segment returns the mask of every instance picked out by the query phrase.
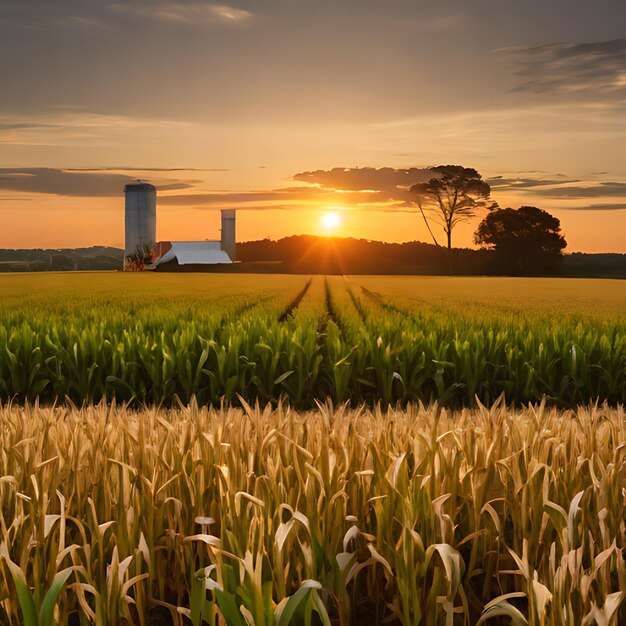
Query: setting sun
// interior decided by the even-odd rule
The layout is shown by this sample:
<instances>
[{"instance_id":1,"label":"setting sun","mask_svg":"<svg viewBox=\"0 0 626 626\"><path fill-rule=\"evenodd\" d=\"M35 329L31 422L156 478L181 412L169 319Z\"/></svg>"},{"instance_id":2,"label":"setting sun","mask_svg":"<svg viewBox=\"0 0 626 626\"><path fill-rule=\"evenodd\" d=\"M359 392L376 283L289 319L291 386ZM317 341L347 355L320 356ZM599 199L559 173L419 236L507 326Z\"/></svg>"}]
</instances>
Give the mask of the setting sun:
<instances>
[{"instance_id":1,"label":"setting sun","mask_svg":"<svg viewBox=\"0 0 626 626\"><path fill-rule=\"evenodd\" d=\"M329 213L325 214L321 217L321 221L325 230L330 231L336 230L340 226L341 222L341 218L338 214L333 212L334 213Z\"/></svg>"}]
</instances>

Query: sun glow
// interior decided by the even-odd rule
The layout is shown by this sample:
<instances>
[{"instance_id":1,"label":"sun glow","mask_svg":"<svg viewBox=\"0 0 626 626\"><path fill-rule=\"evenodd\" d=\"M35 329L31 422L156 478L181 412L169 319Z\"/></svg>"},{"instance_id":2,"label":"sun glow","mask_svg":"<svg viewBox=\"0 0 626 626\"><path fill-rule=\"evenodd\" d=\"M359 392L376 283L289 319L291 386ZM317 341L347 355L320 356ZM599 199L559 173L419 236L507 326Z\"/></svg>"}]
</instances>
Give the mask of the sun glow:
<instances>
[{"instance_id":1,"label":"sun glow","mask_svg":"<svg viewBox=\"0 0 626 626\"><path fill-rule=\"evenodd\" d=\"M326 231L333 231L337 229L341 224L341 220L340 216L336 213L332 212L333 213L327 213L321 216L321 221L323 226Z\"/></svg>"}]
</instances>

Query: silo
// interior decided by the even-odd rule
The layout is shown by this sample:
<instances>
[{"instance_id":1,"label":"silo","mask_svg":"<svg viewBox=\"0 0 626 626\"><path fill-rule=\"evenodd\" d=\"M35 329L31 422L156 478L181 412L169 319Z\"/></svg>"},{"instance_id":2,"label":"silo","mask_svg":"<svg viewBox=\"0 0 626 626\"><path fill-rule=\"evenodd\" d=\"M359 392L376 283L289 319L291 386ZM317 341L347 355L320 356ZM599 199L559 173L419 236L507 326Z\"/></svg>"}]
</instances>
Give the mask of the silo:
<instances>
[{"instance_id":1,"label":"silo","mask_svg":"<svg viewBox=\"0 0 626 626\"><path fill-rule=\"evenodd\" d=\"M233 263L236 259L236 210L221 210L221 249L226 252Z\"/></svg>"},{"instance_id":2,"label":"silo","mask_svg":"<svg viewBox=\"0 0 626 626\"><path fill-rule=\"evenodd\" d=\"M140 271L155 261L156 255L156 188L148 183L137 181L124 186L125 200L125 248L124 271Z\"/></svg>"}]
</instances>

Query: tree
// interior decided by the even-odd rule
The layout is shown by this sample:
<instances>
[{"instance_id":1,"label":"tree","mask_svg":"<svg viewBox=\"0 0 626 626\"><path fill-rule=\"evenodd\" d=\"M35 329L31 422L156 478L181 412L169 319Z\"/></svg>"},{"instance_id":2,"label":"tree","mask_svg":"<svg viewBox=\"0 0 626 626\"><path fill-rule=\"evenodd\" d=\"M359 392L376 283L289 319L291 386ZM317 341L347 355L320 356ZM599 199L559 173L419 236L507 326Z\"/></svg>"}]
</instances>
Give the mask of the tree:
<instances>
[{"instance_id":1,"label":"tree","mask_svg":"<svg viewBox=\"0 0 626 626\"><path fill-rule=\"evenodd\" d=\"M536 207L524 206L516 210L511 208L499 209L488 214L480 224L474 236L474 243L495 251L495 258L500 268L512 273L522 273L532 271L553 271L562 257L562 251L567 245L560 228L560 220L545 211Z\"/></svg>"},{"instance_id":2,"label":"tree","mask_svg":"<svg viewBox=\"0 0 626 626\"><path fill-rule=\"evenodd\" d=\"M442 226L447 239L447 253L449 270L451 266L452 233L455 226L460 222L467 221L476 215L477 210L483 208L492 209L497 208L497 204L490 199L490 186L475 169L456 165L444 165L430 168L433 173L433 178L426 182L414 184L409 190L416 195L416 202L436 244L439 245L431 232L425 212L428 212L433 220Z\"/></svg>"}]
</instances>

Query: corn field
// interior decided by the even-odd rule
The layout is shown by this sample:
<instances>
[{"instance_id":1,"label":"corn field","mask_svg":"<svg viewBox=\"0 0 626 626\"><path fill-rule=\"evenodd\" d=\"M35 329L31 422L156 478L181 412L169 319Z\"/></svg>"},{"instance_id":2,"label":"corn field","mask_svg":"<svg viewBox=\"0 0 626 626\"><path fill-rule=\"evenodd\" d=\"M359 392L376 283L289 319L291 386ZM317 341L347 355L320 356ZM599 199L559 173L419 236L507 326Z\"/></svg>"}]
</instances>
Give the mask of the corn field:
<instances>
[{"instance_id":1,"label":"corn field","mask_svg":"<svg viewBox=\"0 0 626 626\"><path fill-rule=\"evenodd\" d=\"M330 397L335 403L401 405L418 401L458 407L479 402L489 405L502 395L508 404L547 401L563 408L598 401L615 405L626 402L626 283L616 280L375 277L334 277L218 275L129 275L95 273L87 274L4 276L0 278L0 400L87 403L106 401L173 406L176 402L205 404L272 403L282 400L297 408L311 408Z\"/></svg>"},{"instance_id":2,"label":"corn field","mask_svg":"<svg viewBox=\"0 0 626 626\"><path fill-rule=\"evenodd\" d=\"M9 625L96 624L264 625L313 624L469 625L480 624L617 626L626 623L626 560L626 415L623 409L597 405L565 412L542 404L511 410L500 403L452 412L444 408L410 404L404 409L334 408L330 401L307 413L285 406L212 409L193 403L183 408L134 410L104 403L83 408L4 405L0 409L0 623Z\"/></svg>"},{"instance_id":3,"label":"corn field","mask_svg":"<svg viewBox=\"0 0 626 626\"><path fill-rule=\"evenodd\" d=\"M0 624L10 626L267 626L432 625L617 626L626 622L626 414L626 283L618 281L454 278L92 274L0 276Z\"/></svg>"}]
</instances>

